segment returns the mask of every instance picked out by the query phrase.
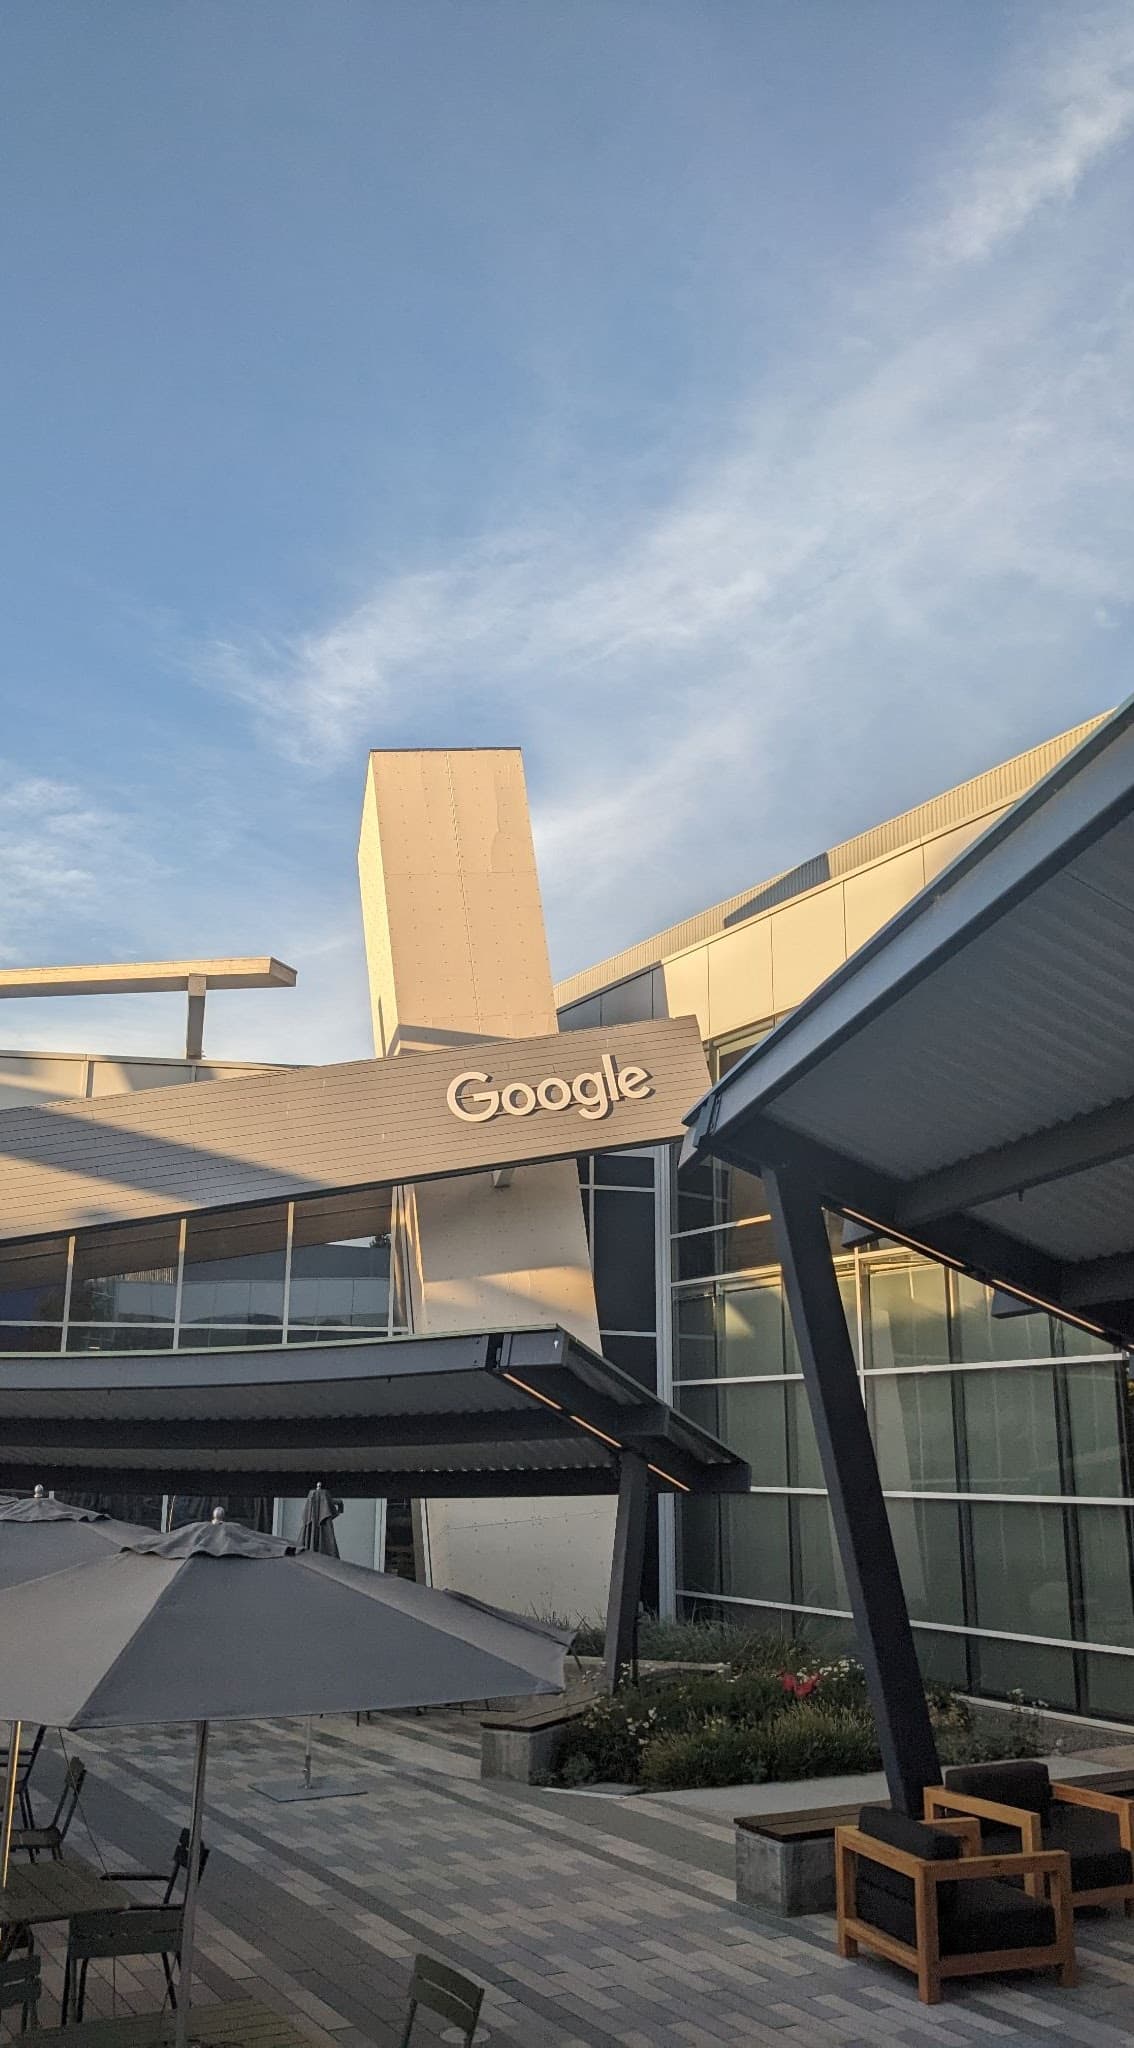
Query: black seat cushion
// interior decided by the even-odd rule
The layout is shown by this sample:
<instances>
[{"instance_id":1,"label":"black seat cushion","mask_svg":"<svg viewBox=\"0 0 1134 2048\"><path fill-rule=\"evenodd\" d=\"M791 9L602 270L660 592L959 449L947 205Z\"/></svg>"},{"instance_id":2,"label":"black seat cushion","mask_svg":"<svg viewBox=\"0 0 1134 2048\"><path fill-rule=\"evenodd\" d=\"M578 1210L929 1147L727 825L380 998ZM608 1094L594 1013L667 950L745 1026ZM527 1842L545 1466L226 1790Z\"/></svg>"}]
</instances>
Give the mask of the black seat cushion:
<instances>
[{"instance_id":1,"label":"black seat cushion","mask_svg":"<svg viewBox=\"0 0 1134 2048\"><path fill-rule=\"evenodd\" d=\"M1130 1884L1134 1879L1134 1865L1129 1851L1122 1846L1117 1815L1055 1801L1050 1821L1044 1828L1044 1846L1051 1849L1066 1850L1070 1856L1072 1889L1077 1892Z\"/></svg>"},{"instance_id":2,"label":"black seat cushion","mask_svg":"<svg viewBox=\"0 0 1134 2048\"><path fill-rule=\"evenodd\" d=\"M1033 1900L1010 1884L993 1880L968 1878L938 1885L938 1918L941 1954L955 1955L1051 1946L1057 1937L1054 1910L1045 1900ZM860 1855L857 1868L856 1917L913 1948L917 1947L913 1879ZM864 1807L858 1824L862 1832L927 1861L956 1861L964 1849L958 1838L886 1808Z\"/></svg>"},{"instance_id":3,"label":"black seat cushion","mask_svg":"<svg viewBox=\"0 0 1134 2048\"><path fill-rule=\"evenodd\" d=\"M941 1954L956 1955L1052 1946L1056 1939L1056 1918L1052 1906L1044 1900L1035 1900L1003 1881L983 1879L963 1880L939 1888L939 1925Z\"/></svg>"}]
</instances>

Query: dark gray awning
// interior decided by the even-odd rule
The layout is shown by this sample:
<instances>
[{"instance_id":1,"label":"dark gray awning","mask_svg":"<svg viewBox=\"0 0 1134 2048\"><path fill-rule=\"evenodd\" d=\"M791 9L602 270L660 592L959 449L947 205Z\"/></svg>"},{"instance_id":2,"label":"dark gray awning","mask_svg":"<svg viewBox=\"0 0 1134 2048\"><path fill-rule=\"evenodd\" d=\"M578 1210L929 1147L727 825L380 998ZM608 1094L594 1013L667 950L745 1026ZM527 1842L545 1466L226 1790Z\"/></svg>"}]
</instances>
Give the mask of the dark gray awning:
<instances>
[{"instance_id":1,"label":"dark gray awning","mask_svg":"<svg viewBox=\"0 0 1134 2048\"><path fill-rule=\"evenodd\" d=\"M37 1482L63 1491L168 1492L234 1491L299 1495L322 1480L353 1496L488 1497L616 1493L620 1451L639 1452L659 1490L745 1491L750 1480L745 1462L559 1327L518 1331L171 1353L87 1354L81 1357L7 1356L0 1360L0 1487L29 1488Z\"/></svg>"},{"instance_id":2,"label":"dark gray awning","mask_svg":"<svg viewBox=\"0 0 1134 2048\"><path fill-rule=\"evenodd\" d=\"M1134 699L1102 725L734 1068L692 1113L686 1157L709 1152L752 1168L795 1169L831 1206L1129 1344L1134 1330Z\"/></svg>"}]
</instances>

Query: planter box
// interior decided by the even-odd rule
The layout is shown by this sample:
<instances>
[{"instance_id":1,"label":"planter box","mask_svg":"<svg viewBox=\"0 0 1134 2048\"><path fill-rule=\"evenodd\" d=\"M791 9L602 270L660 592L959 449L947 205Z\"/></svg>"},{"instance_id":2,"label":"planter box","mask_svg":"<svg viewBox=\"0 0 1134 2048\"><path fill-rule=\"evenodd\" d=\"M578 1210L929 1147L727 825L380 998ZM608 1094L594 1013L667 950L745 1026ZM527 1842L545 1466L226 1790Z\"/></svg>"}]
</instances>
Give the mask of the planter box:
<instances>
[{"instance_id":1,"label":"planter box","mask_svg":"<svg viewBox=\"0 0 1134 2048\"><path fill-rule=\"evenodd\" d=\"M547 1775L553 1769L567 1724L563 1719L550 1725L529 1728L484 1722L481 1729L481 1778L530 1784Z\"/></svg>"},{"instance_id":2,"label":"planter box","mask_svg":"<svg viewBox=\"0 0 1134 2048\"><path fill-rule=\"evenodd\" d=\"M736 1894L738 1903L787 1916L834 1911L835 1899L834 1830L837 1824L855 1824L859 1815L857 1806L805 1813L743 1817L734 1822L736 1866Z\"/></svg>"}]
</instances>

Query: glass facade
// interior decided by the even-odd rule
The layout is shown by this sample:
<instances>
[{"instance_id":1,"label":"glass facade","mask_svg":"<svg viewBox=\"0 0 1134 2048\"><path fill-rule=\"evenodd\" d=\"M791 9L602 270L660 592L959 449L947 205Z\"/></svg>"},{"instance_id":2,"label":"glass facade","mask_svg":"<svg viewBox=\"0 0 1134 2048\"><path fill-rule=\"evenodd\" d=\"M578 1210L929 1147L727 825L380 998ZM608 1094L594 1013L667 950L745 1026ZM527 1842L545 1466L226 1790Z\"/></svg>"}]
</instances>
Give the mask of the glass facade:
<instances>
[{"instance_id":1,"label":"glass facade","mask_svg":"<svg viewBox=\"0 0 1134 2048\"><path fill-rule=\"evenodd\" d=\"M1134 1555L1132 1551L1131 1390L1125 1359L1082 1330L1041 1313L993 1315L990 1290L905 1249L885 1244L843 1251L841 1224L831 1221L839 1284L925 1674L999 1697L1017 1691L1055 1707L1134 1721ZM809 1413L759 1180L712 1162L676 1176L672 1200L673 1398L683 1413L725 1439L751 1462L750 1496L678 1504L678 1600L686 1612L733 1611L844 1648L850 1641L849 1613Z\"/></svg>"},{"instance_id":2,"label":"glass facade","mask_svg":"<svg viewBox=\"0 0 1134 2048\"><path fill-rule=\"evenodd\" d=\"M389 1336L409 1327L401 1262L392 1249L396 1194L384 1188L76 1234L0 1252L0 1351L99 1352L322 1341L346 1334Z\"/></svg>"}]
</instances>

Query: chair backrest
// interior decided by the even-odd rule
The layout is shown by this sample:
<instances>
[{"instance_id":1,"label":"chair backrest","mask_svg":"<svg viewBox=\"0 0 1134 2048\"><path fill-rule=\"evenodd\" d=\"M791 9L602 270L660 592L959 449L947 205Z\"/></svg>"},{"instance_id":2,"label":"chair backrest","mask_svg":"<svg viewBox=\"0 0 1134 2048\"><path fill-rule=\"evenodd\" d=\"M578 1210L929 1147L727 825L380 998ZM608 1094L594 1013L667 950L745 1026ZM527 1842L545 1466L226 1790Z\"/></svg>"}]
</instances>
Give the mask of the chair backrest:
<instances>
[{"instance_id":1,"label":"chair backrest","mask_svg":"<svg viewBox=\"0 0 1134 2048\"><path fill-rule=\"evenodd\" d=\"M913 1879L903 1873L860 1855L856 1879L856 1917L878 1927L912 1948L916 1945L916 1923ZM864 1806L859 1817L859 1831L925 1861L957 1860L962 1850L958 1838L899 1812L877 1806ZM957 1886L944 1886L938 1892L938 1914L943 1929L948 1923Z\"/></svg>"},{"instance_id":2,"label":"chair backrest","mask_svg":"<svg viewBox=\"0 0 1134 2048\"><path fill-rule=\"evenodd\" d=\"M87 1771L86 1766L78 1758L68 1762L64 1783L53 1819L52 1826L58 1830L60 1840L66 1836L80 1798Z\"/></svg>"},{"instance_id":3,"label":"chair backrest","mask_svg":"<svg viewBox=\"0 0 1134 2048\"><path fill-rule=\"evenodd\" d=\"M162 1905L169 1905L172 1901L180 1879L188 1873L190 1830L186 1827L181 1830L174 1853L170 1872L163 1897ZM209 1851L203 1841L200 1845L197 1876L199 1883L208 1861Z\"/></svg>"},{"instance_id":4,"label":"chair backrest","mask_svg":"<svg viewBox=\"0 0 1134 2048\"><path fill-rule=\"evenodd\" d=\"M484 1995L484 1988L436 1959L425 1954L417 1954L410 1987L409 2012L405 2038L408 2042L414 2012L419 2004L464 2030L466 2042L472 2043Z\"/></svg>"},{"instance_id":5,"label":"chair backrest","mask_svg":"<svg viewBox=\"0 0 1134 2048\"><path fill-rule=\"evenodd\" d=\"M91 1911L75 1916L70 1923L69 1954L74 1962L158 1954L179 1954L182 1939L184 1908L180 1905L167 1907L133 1907L127 1911Z\"/></svg>"},{"instance_id":6,"label":"chair backrest","mask_svg":"<svg viewBox=\"0 0 1134 2048\"><path fill-rule=\"evenodd\" d=\"M1033 1760L1012 1760L947 1768L943 1779L949 1789L997 1803L1014 1806L1037 1814L1045 1825L1050 1816L1053 1797L1048 1766Z\"/></svg>"},{"instance_id":7,"label":"chair backrest","mask_svg":"<svg viewBox=\"0 0 1134 2048\"><path fill-rule=\"evenodd\" d=\"M18 1760L18 1783L25 1781L32 1769L40 1751L45 1735L45 1726L37 1727L35 1735L29 1747L25 1749L21 1738Z\"/></svg>"}]
</instances>

